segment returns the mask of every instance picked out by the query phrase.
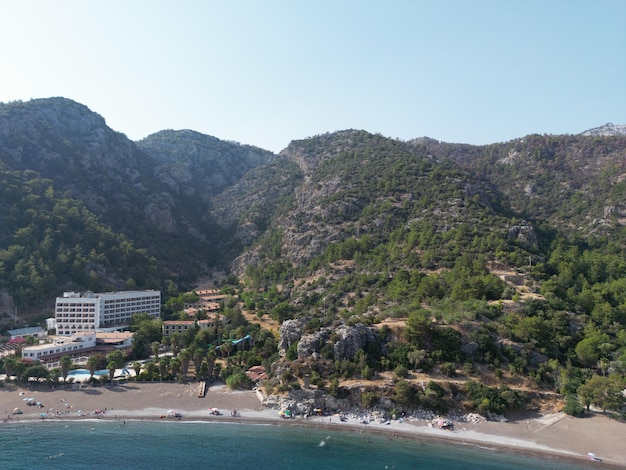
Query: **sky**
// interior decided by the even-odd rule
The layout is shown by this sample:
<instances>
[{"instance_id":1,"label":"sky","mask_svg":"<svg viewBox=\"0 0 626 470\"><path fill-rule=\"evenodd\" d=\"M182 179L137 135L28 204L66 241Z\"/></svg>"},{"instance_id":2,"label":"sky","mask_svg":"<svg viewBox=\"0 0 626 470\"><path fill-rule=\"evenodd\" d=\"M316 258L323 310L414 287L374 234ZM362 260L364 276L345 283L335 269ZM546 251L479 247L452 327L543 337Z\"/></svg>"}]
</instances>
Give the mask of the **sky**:
<instances>
[{"instance_id":1,"label":"sky","mask_svg":"<svg viewBox=\"0 0 626 470\"><path fill-rule=\"evenodd\" d=\"M503 142L530 134L575 134L607 123L626 124L626 0L112 0L0 0L0 102L61 96L80 102L105 118L109 127L137 141L162 129L190 129L222 139L253 145L278 153L291 141L345 129L360 129L403 140L425 136L443 141L478 145Z\"/></svg>"}]
</instances>

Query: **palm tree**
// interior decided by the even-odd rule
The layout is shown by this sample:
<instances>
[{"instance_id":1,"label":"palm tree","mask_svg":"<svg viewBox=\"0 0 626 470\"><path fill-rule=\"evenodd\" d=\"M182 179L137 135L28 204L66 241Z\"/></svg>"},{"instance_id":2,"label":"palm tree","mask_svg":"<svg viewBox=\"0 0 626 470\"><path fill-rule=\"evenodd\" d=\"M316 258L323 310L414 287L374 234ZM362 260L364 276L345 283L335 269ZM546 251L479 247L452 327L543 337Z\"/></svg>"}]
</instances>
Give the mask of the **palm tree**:
<instances>
[{"instance_id":1,"label":"palm tree","mask_svg":"<svg viewBox=\"0 0 626 470\"><path fill-rule=\"evenodd\" d=\"M221 346L221 350L223 350L226 354L227 358L231 356L230 355L233 349L233 345L231 341L230 340L226 340Z\"/></svg>"},{"instance_id":2,"label":"palm tree","mask_svg":"<svg viewBox=\"0 0 626 470\"><path fill-rule=\"evenodd\" d=\"M186 349L185 349L180 352L179 357L181 364L181 368L180 368L182 376L186 377L188 371L190 358L190 354L188 350Z\"/></svg>"},{"instance_id":3,"label":"palm tree","mask_svg":"<svg viewBox=\"0 0 626 470\"><path fill-rule=\"evenodd\" d=\"M135 376L138 377L141 371L142 365L142 364L137 361L135 361L134 363L133 361L132 367L135 372Z\"/></svg>"},{"instance_id":4,"label":"palm tree","mask_svg":"<svg viewBox=\"0 0 626 470\"><path fill-rule=\"evenodd\" d=\"M208 352L206 356L206 361L208 370L207 377L208 379L212 381L214 365L215 365L215 361L217 356L214 348L212 347L211 347Z\"/></svg>"},{"instance_id":5,"label":"palm tree","mask_svg":"<svg viewBox=\"0 0 626 470\"><path fill-rule=\"evenodd\" d=\"M153 381L155 376L158 369L156 364L152 361L147 364L146 370L146 374L148 378L148 380Z\"/></svg>"},{"instance_id":6,"label":"palm tree","mask_svg":"<svg viewBox=\"0 0 626 470\"><path fill-rule=\"evenodd\" d=\"M170 336L171 349L174 356L177 356L180 351L182 343L182 337L180 333L172 333Z\"/></svg>"},{"instance_id":7,"label":"palm tree","mask_svg":"<svg viewBox=\"0 0 626 470\"><path fill-rule=\"evenodd\" d=\"M173 357L170 362L170 366L171 372L174 377L176 377L181 369L181 362L180 358L176 357Z\"/></svg>"},{"instance_id":8,"label":"palm tree","mask_svg":"<svg viewBox=\"0 0 626 470\"><path fill-rule=\"evenodd\" d=\"M53 383L57 384L61 375L61 370L60 372L59 368L53 368L50 372L50 379Z\"/></svg>"},{"instance_id":9,"label":"palm tree","mask_svg":"<svg viewBox=\"0 0 626 470\"><path fill-rule=\"evenodd\" d=\"M114 361L110 361L107 365L107 368L109 372L110 383L112 383L114 378L115 370L117 369L117 365Z\"/></svg>"},{"instance_id":10,"label":"palm tree","mask_svg":"<svg viewBox=\"0 0 626 470\"><path fill-rule=\"evenodd\" d=\"M159 353L160 343L157 341L155 341L151 343L151 350L153 355L155 359L158 359L159 357Z\"/></svg>"},{"instance_id":11,"label":"palm tree","mask_svg":"<svg viewBox=\"0 0 626 470\"><path fill-rule=\"evenodd\" d=\"M90 355L87 361L87 367L91 375L90 379L91 377L92 379L94 375L99 362L99 359L97 355Z\"/></svg>"},{"instance_id":12,"label":"palm tree","mask_svg":"<svg viewBox=\"0 0 626 470\"><path fill-rule=\"evenodd\" d=\"M66 382L68 374L72 364L72 361L70 357L66 355L65 355L60 358L59 363L61 370L63 381Z\"/></svg>"},{"instance_id":13,"label":"palm tree","mask_svg":"<svg viewBox=\"0 0 626 470\"><path fill-rule=\"evenodd\" d=\"M165 378L168 373L171 360L169 356L165 356L160 359L159 364L159 369L161 381Z\"/></svg>"},{"instance_id":14,"label":"palm tree","mask_svg":"<svg viewBox=\"0 0 626 470\"><path fill-rule=\"evenodd\" d=\"M192 353L192 354L191 358L194 364L195 370L197 375L201 368L204 357L204 354L202 350L198 348L195 348Z\"/></svg>"}]
</instances>

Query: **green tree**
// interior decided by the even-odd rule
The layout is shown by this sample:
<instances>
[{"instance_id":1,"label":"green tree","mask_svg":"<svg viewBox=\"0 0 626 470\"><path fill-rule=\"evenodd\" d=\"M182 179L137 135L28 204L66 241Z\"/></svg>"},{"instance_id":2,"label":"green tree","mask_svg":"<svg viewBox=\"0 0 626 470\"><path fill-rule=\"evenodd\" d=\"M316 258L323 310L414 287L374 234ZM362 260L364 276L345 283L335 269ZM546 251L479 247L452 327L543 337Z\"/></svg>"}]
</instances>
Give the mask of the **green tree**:
<instances>
[{"instance_id":1,"label":"green tree","mask_svg":"<svg viewBox=\"0 0 626 470\"><path fill-rule=\"evenodd\" d=\"M13 376L19 377L25 369L25 365L18 357L14 356L9 356L5 358L4 363L6 374L8 377Z\"/></svg>"},{"instance_id":2,"label":"green tree","mask_svg":"<svg viewBox=\"0 0 626 470\"><path fill-rule=\"evenodd\" d=\"M23 372L20 377L20 381L25 382L23 383L28 383L31 378L40 379L49 379L50 376L49 371L46 367L40 364L36 364L26 368Z\"/></svg>"},{"instance_id":3,"label":"green tree","mask_svg":"<svg viewBox=\"0 0 626 470\"><path fill-rule=\"evenodd\" d=\"M364 407L372 409L376 404L378 402L379 398L376 392L372 391L367 391L363 393L361 397L361 401Z\"/></svg>"},{"instance_id":4,"label":"green tree","mask_svg":"<svg viewBox=\"0 0 626 470\"><path fill-rule=\"evenodd\" d=\"M407 340L414 345L421 346L428 344L431 333L432 324L430 312L424 309L419 309L410 313L407 319L406 326L404 330L404 334Z\"/></svg>"},{"instance_id":5,"label":"green tree","mask_svg":"<svg viewBox=\"0 0 626 470\"><path fill-rule=\"evenodd\" d=\"M156 360L158 360L159 356L160 342L158 341L153 341L151 344L151 352L155 359Z\"/></svg>"},{"instance_id":6,"label":"green tree","mask_svg":"<svg viewBox=\"0 0 626 470\"><path fill-rule=\"evenodd\" d=\"M411 384L404 379L401 379L396 382L395 389L393 397L394 401L401 405L409 407L414 405L418 402L416 391L411 385Z\"/></svg>"},{"instance_id":7,"label":"green tree","mask_svg":"<svg viewBox=\"0 0 626 470\"><path fill-rule=\"evenodd\" d=\"M151 351L149 337L146 331L140 329L136 331L133 335L131 349L131 354L133 358L138 359L143 359L149 357Z\"/></svg>"},{"instance_id":8,"label":"green tree","mask_svg":"<svg viewBox=\"0 0 626 470\"><path fill-rule=\"evenodd\" d=\"M106 357L107 362L112 362L116 364L117 368L121 368L124 365L125 359L124 353L120 350L116 349L108 353Z\"/></svg>"},{"instance_id":9,"label":"green tree","mask_svg":"<svg viewBox=\"0 0 626 470\"><path fill-rule=\"evenodd\" d=\"M584 409L580 402L579 397L575 394L568 394L565 399L565 405L563 409L563 412L571 416L580 417L584 415Z\"/></svg>"},{"instance_id":10,"label":"green tree","mask_svg":"<svg viewBox=\"0 0 626 470\"><path fill-rule=\"evenodd\" d=\"M585 338L578 343L575 348L576 355L579 360L583 366L587 367L591 367L595 365L599 359L598 344L596 338L589 337Z\"/></svg>"},{"instance_id":11,"label":"green tree","mask_svg":"<svg viewBox=\"0 0 626 470\"><path fill-rule=\"evenodd\" d=\"M594 375L589 380L579 387L578 394L583 405L589 410L591 405L595 405L601 408L604 412L608 411L621 412L626 400L623 394L625 385L623 379L617 375L613 375L608 377L604 376Z\"/></svg>"}]
</instances>

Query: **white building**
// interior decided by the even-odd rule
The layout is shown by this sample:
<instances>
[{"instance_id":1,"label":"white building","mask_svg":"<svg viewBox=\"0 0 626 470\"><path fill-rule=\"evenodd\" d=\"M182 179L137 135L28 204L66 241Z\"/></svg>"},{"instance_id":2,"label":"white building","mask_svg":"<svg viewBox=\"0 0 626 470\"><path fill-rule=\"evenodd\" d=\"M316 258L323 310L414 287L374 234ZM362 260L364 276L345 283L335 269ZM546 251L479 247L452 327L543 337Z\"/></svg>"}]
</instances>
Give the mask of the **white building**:
<instances>
[{"instance_id":1,"label":"white building","mask_svg":"<svg viewBox=\"0 0 626 470\"><path fill-rule=\"evenodd\" d=\"M133 332L78 332L68 336L56 336L51 338L52 342L41 343L37 345L24 347L22 350L22 358L38 362L50 369L56 367L60 367L60 358L64 356L69 356L73 364L85 364L91 354L98 353L104 355L115 349L129 349L132 345Z\"/></svg>"},{"instance_id":2,"label":"white building","mask_svg":"<svg viewBox=\"0 0 626 470\"><path fill-rule=\"evenodd\" d=\"M80 362L80 359L86 360L88 356L88 352L93 350L96 345L96 332L91 333L84 332L74 334L69 337L55 337L52 343L46 343L22 348L22 358L37 361L43 361L56 360L65 355L70 356L74 362Z\"/></svg>"},{"instance_id":3,"label":"white building","mask_svg":"<svg viewBox=\"0 0 626 470\"><path fill-rule=\"evenodd\" d=\"M62 297L57 297L55 307L56 330L58 335L70 335L77 332L85 331L94 332L101 329L106 329L110 330L128 325L133 315L139 313L146 313L156 318L160 317L161 307L161 295L159 291L128 291L104 293L87 292L83 294L72 292L65 292Z\"/></svg>"}]
</instances>

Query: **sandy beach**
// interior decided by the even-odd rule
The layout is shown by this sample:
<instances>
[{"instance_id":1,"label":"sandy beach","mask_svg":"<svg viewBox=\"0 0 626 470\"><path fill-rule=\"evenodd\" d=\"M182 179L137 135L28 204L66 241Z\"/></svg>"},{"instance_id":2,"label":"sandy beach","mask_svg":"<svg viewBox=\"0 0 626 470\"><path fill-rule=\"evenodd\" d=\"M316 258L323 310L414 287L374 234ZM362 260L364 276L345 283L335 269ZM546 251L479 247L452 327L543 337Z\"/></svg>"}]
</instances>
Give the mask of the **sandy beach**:
<instances>
[{"instance_id":1,"label":"sandy beach","mask_svg":"<svg viewBox=\"0 0 626 470\"><path fill-rule=\"evenodd\" d=\"M264 408L257 393L253 391L230 391L223 385L209 387L205 397L198 399L198 384L156 383L129 382L110 386L62 386L51 390L47 385L29 388L7 383L0 390L0 416L4 422L51 419L143 419L147 420L166 419L170 410L178 412L184 420L241 420L285 425L320 426L350 430L356 429L360 432L387 433L392 438L440 439L484 447L510 449L521 452L542 453L580 461L589 460L588 453L592 452L604 460L601 464L626 468L626 447L623 442L626 424L598 415L582 418L573 418L561 413L546 415L521 415L506 422L481 421L476 423L456 422L453 430L443 430L429 426L427 420L407 419L402 422L393 421L389 424L371 422L365 425L353 418L343 422L332 416L286 419L279 417L278 410ZM29 398L41 403L42 407L26 405ZM213 407L222 412L218 417L210 413ZM13 414L14 408L20 408L23 414ZM231 417L232 410L237 410L239 416Z\"/></svg>"}]
</instances>

